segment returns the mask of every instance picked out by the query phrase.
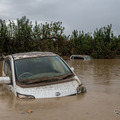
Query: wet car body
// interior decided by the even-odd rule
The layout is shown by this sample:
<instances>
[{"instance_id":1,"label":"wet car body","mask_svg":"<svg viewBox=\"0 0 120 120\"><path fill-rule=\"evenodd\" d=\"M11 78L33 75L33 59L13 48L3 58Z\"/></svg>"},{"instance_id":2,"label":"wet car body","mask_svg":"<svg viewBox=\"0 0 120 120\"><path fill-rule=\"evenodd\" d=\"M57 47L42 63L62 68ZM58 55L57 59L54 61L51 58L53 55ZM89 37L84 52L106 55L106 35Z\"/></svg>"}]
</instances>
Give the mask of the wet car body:
<instances>
[{"instance_id":1,"label":"wet car body","mask_svg":"<svg viewBox=\"0 0 120 120\"><path fill-rule=\"evenodd\" d=\"M10 82L6 82L9 89L19 98L45 98L60 97L65 96L82 93L86 91L84 87L79 79L74 72L64 60L59 56L58 55L51 52L28 52L26 53L19 53L6 56L3 62L3 76L7 76L10 78Z\"/></svg>"}]
</instances>

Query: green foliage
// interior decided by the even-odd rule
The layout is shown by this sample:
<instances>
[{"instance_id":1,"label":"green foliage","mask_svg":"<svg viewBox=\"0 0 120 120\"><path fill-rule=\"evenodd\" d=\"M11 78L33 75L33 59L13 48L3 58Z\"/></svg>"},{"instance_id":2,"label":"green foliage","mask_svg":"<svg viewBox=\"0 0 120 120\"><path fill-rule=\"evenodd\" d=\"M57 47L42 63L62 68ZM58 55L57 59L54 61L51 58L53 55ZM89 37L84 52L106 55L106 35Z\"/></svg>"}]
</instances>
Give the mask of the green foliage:
<instances>
[{"instance_id":1,"label":"green foliage","mask_svg":"<svg viewBox=\"0 0 120 120\"><path fill-rule=\"evenodd\" d=\"M73 47L74 51L72 52L75 54L90 54L91 52L91 46L92 38L90 33L86 33L86 34L82 31L83 32L79 31L79 32L76 30L74 30L71 36L71 40L73 44L74 49Z\"/></svg>"},{"instance_id":2,"label":"green foliage","mask_svg":"<svg viewBox=\"0 0 120 120\"><path fill-rule=\"evenodd\" d=\"M83 31L81 32L76 31L78 30L74 30L71 36L71 40L73 44L74 55L75 54L85 54L90 55L95 58L113 58L117 55L120 54L120 35L118 38L114 36L114 35L111 29L112 29L112 25L107 25L109 26L98 29L95 30L93 36L90 35L92 34L87 33L86 35Z\"/></svg>"},{"instance_id":3,"label":"green foliage","mask_svg":"<svg viewBox=\"0 0 120 120\"><path fill-rule=\"evenodd\" d=\"M98 30L97 28L93 35L94 36L93 43L94 41L93 45L94 44L92 48L93 49L92 56L96 58L113 58L116 54L117 50L117 46L115 44L116 40L114 38L113 32L111 31L112 25L107 25L109 26L101 28Z\"/></svg>"},{"instance_id":4,"label":"green foliage","mask_svg":"<svg viewBox=\"0 0 120 120\"><path fill-rule=\"evenodd\" d=\"M6 21L0 19L0 54L6 53L7 54L22 52L33 51L50 51L58 54L64 56L69 56L72 54L86 54L91 56L95 58L112 58L117 55L120 55L120 36L117 37L113 35L112 29L112 25L108 25L107 27L103 27L94 31L93 35L89 33L85 33L81 31L74 30L70 36L68 36L64 35L64 27L62 27L62 22L54 22L42 24L38 24L37 21L33 24L32 21L31 21L24 16L20 19L15 20L17 22L9 20L6 24Z\"/></svg>"},{"instance_id":5,"label":"green foliage","mask_svg":"<svg viewBox=\"0 0 120 120\"><path fill-rule=\"evenodd\" d=\"M17 19L16 24L14 21L10 21L9 19L9 23L6 26L6 21L0 20L0 51L1 55L3 53L9 54L10 53L15 53L31 51L51 51L57 53L63 53L63 50L61 49L61 45L62 47L64 46L64 42L66 37L63 33L64 29L64 27L62 27L62 22L54 22L42 24L43 23L39 24L36 21L34 27L31 20L30 22L25 16L20 19Z\"/></svg>"},{"instance_id":6,"label":"green foliage","mask_svg":"<svg viewBox=\"0 0 120 120\"><path fill-rule=\"evenodd\" d=\"M8 33L6 23L5 21L0 19L0 53L3 53L4 51L4 45L8 38Z\"/></svg>"}]
</instances>

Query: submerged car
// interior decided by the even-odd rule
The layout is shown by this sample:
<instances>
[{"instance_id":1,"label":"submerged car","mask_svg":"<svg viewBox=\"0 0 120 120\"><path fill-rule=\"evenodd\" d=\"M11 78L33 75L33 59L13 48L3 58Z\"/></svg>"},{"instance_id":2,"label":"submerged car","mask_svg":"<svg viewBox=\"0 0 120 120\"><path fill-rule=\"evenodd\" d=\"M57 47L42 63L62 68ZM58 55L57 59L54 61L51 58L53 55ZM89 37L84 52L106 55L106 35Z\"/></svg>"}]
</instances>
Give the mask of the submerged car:
<instances>
[{"instance_id":1,"label":"submerged car","mask_svg":"<svg viewBox=\"0 0 120 120\"><path fill-rule=\"evenodd\" d=\"M7 84L7 85L9 88L14 94L16 96L19 98L45 98L60 97L65 96L82 93L86 91L85 87L84 87L79 79L74 72L74 68L70 68L68 64L59 56L58 55L51 52L29 52L25 53L19 53L6 56L3 62L3 70L2 77L0 77L0 83L2 83Z\"/></svg>"},{"instance_id":2,"label":"submerged car","mask_svg":"<svg viewBox=\"0 0 120 120\"><path fill-rule=\"evenodd\" d=\"M87 60L91 60L93 58L91 56L87 55L71 55L70 58L70 60L75 59Z\"/></svg>"}]
</instances>

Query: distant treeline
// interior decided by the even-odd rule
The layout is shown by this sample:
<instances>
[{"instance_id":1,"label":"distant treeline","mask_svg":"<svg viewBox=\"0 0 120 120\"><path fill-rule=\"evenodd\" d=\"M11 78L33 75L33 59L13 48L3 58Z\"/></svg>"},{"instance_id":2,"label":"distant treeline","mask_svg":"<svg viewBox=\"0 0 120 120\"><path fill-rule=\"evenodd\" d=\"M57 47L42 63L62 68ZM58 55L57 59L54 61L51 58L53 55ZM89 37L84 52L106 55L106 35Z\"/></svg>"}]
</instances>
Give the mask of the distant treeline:
<instances>
[{"instance_id":1,"label":"distant treeline","mask_svg":"<svg viewBox=\"0 0 120 120\"><path fill-rule=\"evenodd\" d=\"M99 29L96 29L93 34L87 33L82 32L84 31L80 31L74 30L71 35L67 36L64 33L64 29L66 29L62 26L62 22L54 22L42 24L38 24L37 21L34 23L25 17L25 16L20 19L17 19L16 22L14 21L9 20L7 23L5 20L0 20L0 54L7 54L23 52L34 51L50 51L58 54L62 56L69 56L73 54L84 54L89 55L95 58L112 58L117 55L120 55L120 36L116 37L113 33L111 29L112 29L112 25L108 25L107 27L103 27Z\"/></svg>"}]
</instances>

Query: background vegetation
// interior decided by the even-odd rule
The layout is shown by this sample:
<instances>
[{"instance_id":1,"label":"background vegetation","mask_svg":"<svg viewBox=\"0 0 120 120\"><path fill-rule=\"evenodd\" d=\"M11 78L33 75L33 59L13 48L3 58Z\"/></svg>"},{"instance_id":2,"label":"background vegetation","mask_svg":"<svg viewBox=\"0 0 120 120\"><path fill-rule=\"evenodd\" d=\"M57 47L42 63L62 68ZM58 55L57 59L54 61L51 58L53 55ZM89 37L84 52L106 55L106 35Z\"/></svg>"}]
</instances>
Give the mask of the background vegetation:
<instances>
[{"instance_id":1,"label":"background vegetation","mask_svg":"<svg viewBox=\"0 0 120 120\"><path fill-rule=\"evenodd\" d=\"M36 22L34 24L28 19L25 16L20 19L17 19L17 22L16 22L9 20L9 22L0 19L0 54L7 54L23 52L34 51L50 51L58 54L62 56L69 56L72 54L86 54L91 56L95 58L112 58L116 56L116 55L120 55L120 36L117 37L113 35L112 29L112 25L108 25L107 27L103 27L99 29L96 29L93 34L87 33L82 32L84 31L80 31L74 30L71 35L67 36L64 33L64 29L66 29L62 26L62 22L54 22L42 24L43 23L39 24Z\"/></svg>"}]
</instances>

